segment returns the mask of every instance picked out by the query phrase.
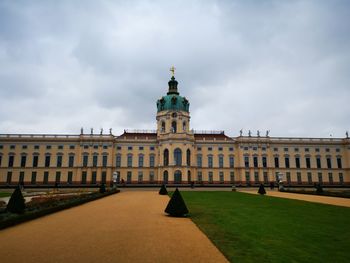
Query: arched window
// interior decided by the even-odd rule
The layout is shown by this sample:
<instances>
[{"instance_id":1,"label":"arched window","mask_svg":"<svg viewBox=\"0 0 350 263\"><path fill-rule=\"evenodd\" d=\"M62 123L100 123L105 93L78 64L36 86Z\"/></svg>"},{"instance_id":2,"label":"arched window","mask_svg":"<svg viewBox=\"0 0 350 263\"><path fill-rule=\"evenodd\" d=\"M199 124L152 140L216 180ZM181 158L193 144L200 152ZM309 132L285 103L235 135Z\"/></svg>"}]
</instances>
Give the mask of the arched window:
<instances>
[{"instance_id":1,"label":"arched window","mask_svg":"<svg viewBox=\"0 0 350 263\"><path fill-rule=\"evenodd\" d=\"M182 153L181 149L177 148L174 151L174 157L175 165L177 166L181 166L182 164Z\"/></svg>"},{"instance_id":2,"label":"arched window","mask_svg":"<svg viewBox=\"0 0 350 263\"><path fill-rule=\"evenodd\" d=\"M165 123L166 122L162 121L161 126L161 132L165 132Z\"/></svg>"},{"instance_id":3,"label":"arched window","mask_svg":"<svg viewBox=\"0 0 350 263\"><path fill-rule=\"evenodd\" d=\"M187 127L186 122L185 120L183 123L183 130L185 133L186 130L186 125Z\"/></svg>"},{"instance_id":4,"label":"arched window","mask_svg":"<svg viewBox=\"0 0 350 263\"><path fill-rule=\"evenodd\" d=\"M176 121L173 121L172 124L172 132L175 133L177 132L177 125Z\"/></svg>"},{"instance_id":5,"label":"arched window","mask_svg":"<svg viewBox=\"0 0 350 263\"><path fill-rule=\"evenodd\" d=\"M191 164L191 154L190 149L187 149L186 156L186 161L187 159L186 163L187 161L187 166L190 166Z\"/></svg>"},{"instance_id":6,"label":"arched window","mask_svg":"<svg viewBox=\"0 0 350 263\"><path fill-rule=\"evenodd\" d=\"M164 166L168 166L169 164L169 151L170 150L166 149L165 148L163 156L164 162Z\"/></svg>"}]
</instances>

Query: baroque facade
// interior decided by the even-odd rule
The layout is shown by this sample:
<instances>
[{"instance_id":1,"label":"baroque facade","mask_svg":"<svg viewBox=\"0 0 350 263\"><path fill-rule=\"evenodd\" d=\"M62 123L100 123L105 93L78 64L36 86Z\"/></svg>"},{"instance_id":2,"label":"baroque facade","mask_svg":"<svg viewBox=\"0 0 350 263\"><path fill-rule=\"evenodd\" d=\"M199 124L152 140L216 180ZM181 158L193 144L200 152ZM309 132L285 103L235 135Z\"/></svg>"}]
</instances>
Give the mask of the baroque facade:
<instances>
[{"instance_id":1,"label":"baroque facade","mask_svg":"<svg viewBox=\"0 0 350 263\"><path fill-rule=\"evenodd\" d=\"M178 83L172 75L167 94L157 101L157 129L153 131L125 131L121 136L114 136L110 130L110 134L93 134L92 130L90 134L67 135L29 134L0 134L0 185L5 186L21 184L33 186L46 186L56 184L63 186L74 186L95 185L103 183L111 183L114 177L118 182L123 181L127 184L187 184L193 181L197 184L227 184L250 185L275 183L281 175L285 184L307 186L316 183L338 186L350 185L350 138L292 138L270 137L268 133L265 135L249 136L228 137L223 131L194 131L190 129L189 101L178 93Z\"/></svg>"}]
</instances>

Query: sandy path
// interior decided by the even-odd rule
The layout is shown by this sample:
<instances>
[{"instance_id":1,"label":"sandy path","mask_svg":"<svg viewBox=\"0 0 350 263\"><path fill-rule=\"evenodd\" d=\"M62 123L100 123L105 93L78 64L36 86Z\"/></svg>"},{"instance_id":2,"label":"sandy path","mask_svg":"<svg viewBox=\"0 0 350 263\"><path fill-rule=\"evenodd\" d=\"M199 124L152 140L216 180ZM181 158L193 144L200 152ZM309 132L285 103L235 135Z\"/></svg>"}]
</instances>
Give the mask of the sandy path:
<instances>
[{"instance_id":1,"label":"sandy path","mask_svg":"<svg viewBox=\"0 0 350 263\"><path fill-rule=\"evenodd\" d=\"M270 190L266 189L267 195L270 196L285 198L292 199L307 201L312 202L327 204L340 206L349 207L350 207L350 199L346 198L333 197L321 196L302 194L289 193L276 191L274 190ZM257 194L258 189L253 189L255 190L239 190L239 192L243 192L253 194Z\"/></svg>"},{"instance_id":2,"label":"sandy path","mask_svg":"<svg viewBox=\"0 0 350 263\"><path fill-rule=\"evenodd\" d=\"M172 218L165 215L163 211L169 199L167 196L160 196L157 192L143 191L128 191L88 203L78 207L66 210L0 231L0 256L1 262L66 262L198 262L228 262L218 250L189 218Z\"/></svg>"}]
</instances>

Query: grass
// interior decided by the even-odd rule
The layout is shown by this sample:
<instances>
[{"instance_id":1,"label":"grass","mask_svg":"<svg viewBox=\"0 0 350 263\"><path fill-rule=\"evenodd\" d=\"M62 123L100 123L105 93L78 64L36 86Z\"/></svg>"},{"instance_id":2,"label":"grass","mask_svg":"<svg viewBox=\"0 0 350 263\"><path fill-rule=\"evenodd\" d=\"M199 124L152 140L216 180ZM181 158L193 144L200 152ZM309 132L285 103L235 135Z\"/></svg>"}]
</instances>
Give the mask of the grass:
<instances>
[{"instance_id":1,"label":"grass","mask_svg":"<svg viewBox=\"0 0 350 263\"><path fill-rule=\"evenodd\" d=\"M235 192L187 192L183 191L182 195L189 209L191 218L197 225L213 242L231 262L349 262L350 252L350 226L349 222L350 214L350 208L340 207L286 199Z\"/></svg>"},{"instance_id":2,"label":"grass","mask_svg":"<svg viewBox=\"0 0 350 263\"><path fill-rule=\"evenodd\" d=\"M11 196L12 193L6 192L0 192L0 198L5 197Z\"/></svg>"}]
</instances>

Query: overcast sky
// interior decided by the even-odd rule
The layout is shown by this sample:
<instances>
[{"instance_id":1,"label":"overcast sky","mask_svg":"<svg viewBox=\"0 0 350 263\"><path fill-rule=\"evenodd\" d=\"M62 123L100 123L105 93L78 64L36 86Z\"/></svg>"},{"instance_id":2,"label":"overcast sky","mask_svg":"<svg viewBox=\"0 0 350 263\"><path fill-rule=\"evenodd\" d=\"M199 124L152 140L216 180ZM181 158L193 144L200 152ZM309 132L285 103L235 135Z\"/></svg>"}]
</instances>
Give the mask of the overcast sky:
<instances>
[{"instance_id":1,"label":"overcast sky","mask_svg":"<svg viewBox=\"0 0 350 263\"><path fill-rule=\"evenodd\" d=\"M317 137L345 137L345 131L350 129L350 1L288 1L185 1L0 1L0 133L79 133L82 126L87 133L92 126L97 133L101 127L107 132L110 127L115 135L121 134L124 129L156 129L156 100L166 94L170 77L169 68L174 64L180 93L190 100L191 128L198 130L224 130L228 136L238 136L241 128L246 135L249 129L254 132L270 130L270 136Z\"/></svg>"}]
</instances>

